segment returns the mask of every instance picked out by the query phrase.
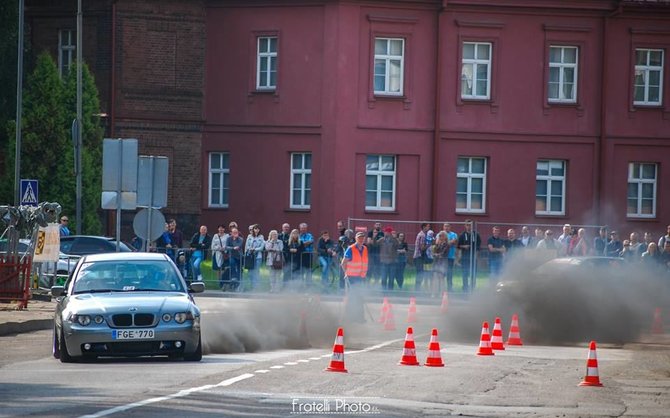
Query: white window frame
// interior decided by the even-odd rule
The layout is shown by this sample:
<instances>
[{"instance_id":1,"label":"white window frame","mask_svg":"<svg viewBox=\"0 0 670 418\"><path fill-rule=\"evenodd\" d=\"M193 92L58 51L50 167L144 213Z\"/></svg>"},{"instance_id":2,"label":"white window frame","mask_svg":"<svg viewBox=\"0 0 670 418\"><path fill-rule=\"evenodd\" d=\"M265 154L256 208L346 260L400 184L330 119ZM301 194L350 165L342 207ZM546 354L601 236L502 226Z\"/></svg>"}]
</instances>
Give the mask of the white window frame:
<instances>
[{"instance_id":1,"label":"white window frame","mask_svg":"<svg viewBox=\"0 0 670 418\"><path fill-rule=\"evenodd\" d=\"M374 48L375 52L374 56L373 75L373 82L374 94L378 95L401 96L404 94L404 66L405 38L396 38L376 37L374 40ZM391 74L392 62L399 62L399 67L400 71L399 78L399 85L397 91L393 90L391 84ZM390 46L392 42L401 41L401 55L394 55L390 53ZM377 54L376 47L378 41L386 41L386 54ZM379 76L384 76L384 90L377 90L375 80ZM383 61L385 70L384 74L376 74L377 61Z\"/></svg>"},{"instance_id":2,"label":"white window frame","mask_svg":"<svg viewBox=\"0 0 670 418\"><path fill-rule=\"evenodd\" d=\"M575 46L566 46L552 45L550 46L549 65L550 73L552 68L558 68L559 73L558 90L558 97L553 97L549 96L551 89L548 88L548 101L552 103L577 103L578 76L579 54L579 47ZM567 69L573 69L574 78L573 82L572 97L564 97L565 73ZM575 50L575 62L573 63L565 62L565 54L566 50ZM555 62L551 61L551 50L556 49L560 50L560 62ZM552 84L549 74L548 86Z\"/></svg>"},{"instance_id":3,"label":"white window frame","mask_svg":"<svg viewBox=\"0 0 670 418\"><path fill-rule=\"evenodd\" d=\"M635 48L635 73L633 89L634 105L650 106L660 106L663 102L663 87L665 51L662 49L640 48ZM659 92L658 101L649 101L650 75L653 72L659 72ZM639 72L643 73L644 81L644 100L638 101L635 100L635 91L638 86L635 81ZM661 56L661 65L659 66L649 64L651 53L653 52L660 52ZM646 53L646 64L637 64L637 53Z\"/></svg>"},{"instance_id":4,"label":"white window frame","mask_svg":"<svg viewBox=\"0 0 670 418\"><path fill-rule=\"evenodd\" d=\"M538 160L536 164L536 183L542 181L546 182L546 196L544 196L546 210L542 211L536 209L536 215L565 215L566 199L567 164L565 160ZM559 195L561 199L561 207L559 211L551 210L551 198ZM547 164L547 170L548 174L544 175L537 174L540 164ZM552 174L552 168L557 168L558 165L564 171L562 176ZM555 190L552 189L552 183L559 181L561 184L559 194L557 194ZM540 198L537 194L537 188L536 191L536 200Z\"/></svg>"},{"instance_id":5,"label":"white window frame","mask_svg":"<svg viewBox=\"0 0 670 418\"><path fill-rule=\"evenodd\" d=\"M69 29L62 29L58 31L59 42L58 43L59 47L58 52L58 64L59 74L61 78L65 76L76 59L75 55L76 53L76 31Z\"/></svg>"},{"instance_id":6,"label":"white window frame","mask_svg":"<svg viewBox=\"0 0 670 418\"><path fill-rule=\"evenodd\" d=\"M378 155L372 154L366 156L366 172L365 209L375 211L395 211L396 205L396 196L397 158L395 155ZM369 176L376 177L377 190L367 190L367 180ZM382 190L383 179L386 177L391 177L392 190ZM383 206L383 202L382 193L387 193L391 192L391 202L390 206ZM367 201L367 196L368 192L372 192L376 193L375 201L375 205L368 206ZM378 169L374 170L368 168L367 160L371 158L377 158L377 165ZM392 170L384 169L383 160L391 158L393 162L393 166Z\"/></svg>"},{"instance_id":7,"label":"white window frame","mask_svg":"<svg viewBox=\"0 0 670 418\"><path fill-rule=\"evenodd\" d=\"M230 190L229 187L225 187L225 184L229 184L230 168L230 154L226 152L210 152L208 156L208 199L209 207L218 207L227 208L229 205L229 201L224 201L224 191L226 191L229 199ZM221 176L218 189L219 195L219 202L213 202L214 181L213 180L215 176ZM212 161L214 157L219 157L219 168L213 168ZM224 161L228 161L228 166L224 168Z\"/></svg>"},{"instance_id":8,"label":"white window frame","mask_svg":"<svg viewBox=\"0 0 670 418\"><path fill-rule=\"evenodd\" d=\"M291 165L290 188L290 208L295 209L311 209L311 197L312 153L291 153L290 163ZM300 190L300 197L299 202L294 201L294 191ZM296 156L300 156L300 167L294 167L294 159ZM300 184L295 184L295 176L299 176L300 180ZM310 158L310 164L308 169L306 162L308 155ZM309 188L307 182L308 175L310 180L309 182L310 186ZM307 193L309 190L309 198L307 198Z\"/></svg>"},{"instance_id":9,"label":"white window frame","mask_svg":"<svg viewBox=\"0 0 670 418\"><path fill-rule=\"evenodd\" d=\"M628 169L627 208L627 218L656 218L656 213L657 190L658 172L658 163L640 162L630 162ZM643 198L642 194L644 185L651 184L653 185L652 206L652 213L648 214L642 213L642 204L643 200L649 200ZM636 212L628 212L628 200L630 200L630 196L628 196L628 189L632 185L636 185ZM642 174L645 166L653 166L654 170L654 179L645 179Z\"/></svg>"},{"instance_id":10,"label":"white window frame","mask_svg":"<svg viewBox=\"0 0 670 418\"><path fill-rule=\"evenodd\" d=\"M278 47L278 36L259 36L257 39L257 49L256 88L258 90L263 90L272 91L277 89L277 77L274 78L276 83L272 84L272 73L273 63L275 69L274 71L276 76L278 75L277 60L278 55L277 51ZM267 52L261 52L261 43L267 43ZM270 49L273 38L275 41L275 50L271 51ZM265 84L261 84L261 77L264 73L266 80ZM262 71L262 61L267 63L265 71Z\"/></svg>"},{"instance_id":11,"label":"white window frame","mask_svg":"<svg viewBox=\"0 0 670 418\"><path fill-rule=\"evenodd\" d=\"M461 99L480 100L489 100L491 97L491 82L492 66L493 44L489 42L463 42L461 52L462 56L461 75ZM477 67L481 65L487 65L486 91L483 94L477 90ZM472 66L472 72L470 80L472 84L472 94L466 94L462 84L468 82L468 78L465 73L466 66ZM488 59L478 58L478 48L483 45L488 46ZM466 45L473 45L475 54L474 58L465 58L464 50Z\"/></svg>"},{"instance_id":12,"label":"white window frame","mask_svg":"<svg viewBox=\"0 0 670 418\"><path fill-rule=\"evenodd\" d=\"M458 172L458 167L457 170L457 178L463 178L467 179L466 194L466 208L460 208L456 207L456 213L484 213L486 209L487 176L488 162L486 157L476 157L462 156L457 159L468 159L468 171L463 173ZM473 194L472 189L472 179L482 179L482 208L472 208L472 198ZM473 160L483 160L484 166L483 173L472 173ZM456 193L457 197L459 193L457 187Z\"/></svg>"}]
</instances>

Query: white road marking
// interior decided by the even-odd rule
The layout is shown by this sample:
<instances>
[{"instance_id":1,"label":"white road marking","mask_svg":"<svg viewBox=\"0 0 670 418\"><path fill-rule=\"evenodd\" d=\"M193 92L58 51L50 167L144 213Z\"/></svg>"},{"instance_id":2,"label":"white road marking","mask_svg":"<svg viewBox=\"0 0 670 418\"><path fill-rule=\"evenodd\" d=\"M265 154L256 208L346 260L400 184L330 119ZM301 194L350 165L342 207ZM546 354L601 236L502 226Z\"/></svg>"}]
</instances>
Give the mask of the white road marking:
<instances>
[{"instance_id":1,"label":"white road marking","mask_svg":"<svg viewBox=\"0 0 670 418\"><path fill-rule=\"evenodd\" d=\"M301 359L296 361L299 363L307 363L310 361L305 359Z\"/></svg>"},{"instance_id":2,"label":"white road marking","mask_svg":"<svg viewBox=\"0 0 670 418\"><path fill-rule=\"evenodd\" d=\"M313 360L316 361L321 359L323 357L310 357L309 360Z\"/></svg>"},{"instance_id":3,"label":"white road marking","mask_svg":"<svg viewBox=\"0 0 670 418\"><path fill-rule=\"evenodd\" d=\"M283 364L289 366L296 365L299 363L295 362L287 362Z\"/></svg>"},{"instance_id":4,"label":"white road marking","mask_svg":"<svg viewBox=\"0 0 670 418\"><path fill-rule=\"evenodd\" d=\"M286 366L280 365L274 365L276 366L271 366L270 369L281 369L285 367Z\"/></svg>"},{"instance_id":5,"label":"white road marking","mask_svg":"<svg viewBox=\"0 0 670 418\"><path fill-rule=\"evenodd\" d=\"M147 399L137 402L116 407L98 412L93 414L83 416L80 418L96 418L105 416L156 403L187 396L193 393L200 392L214 388L229 386L240 381L253 377L255 375L248 373L247 373L225 380L214 385L206 385L198 387L186 389L170 395Z\"/></svg>"},{"instance_id":6,"label":"white road marking","mask_svg":"<svg viewBox=\"0 0 670 418\"><path fill-rule=\"evenodd\" d=\"M271 371L266 369L260 369L262 370L257 370L253 373L258 373L263 374L268 373Z\"/></svg>"}]
</instances>

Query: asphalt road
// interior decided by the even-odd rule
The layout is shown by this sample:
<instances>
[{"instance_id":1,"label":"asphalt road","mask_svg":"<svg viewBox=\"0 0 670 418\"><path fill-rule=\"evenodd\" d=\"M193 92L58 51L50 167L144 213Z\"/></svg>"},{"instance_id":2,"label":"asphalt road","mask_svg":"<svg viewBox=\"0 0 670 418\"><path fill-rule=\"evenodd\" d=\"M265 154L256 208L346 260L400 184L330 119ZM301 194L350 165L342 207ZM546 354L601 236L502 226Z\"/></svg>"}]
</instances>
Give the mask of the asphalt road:
<instances>
[{"instance_id":1,"label":"asphalt road","mask_svg":"<svg viewBox=\"0 0 670 418\"><path fill-rule=\"evenodd\" d=\"M599 345L597 352L601 387L578 387L585 374L588 344L565 346L528 345L511 347L490 357L476 356L480 329L473 330L468 338L451 329L446 317L478 312L468 303L453 303L445 316L436 305L419 305L415 336L418 360L422 363L426 360L430 328L440 328L441 355L446 367L398 366L403 350L406 327L407 304L395 304L396 331L385 331L377 321L344 326L345 362L348 374L323 371L329 364L340 312L340 304L294 295L284 299L266 300L198 298L203 311L205 355L201 363L174 362L161 359L115 359L64 365L51 357L51 331L41 331L0 338L0 416L74 417L133 416L149 417L292 416L445 416L449 415L522 417L529 416L669 416L670 406L670 340L665 336L644 337L642 342L614 346ZM368 304L370 315L376 318L381 310L379 304Z\"/></svg>"}]
</instances>

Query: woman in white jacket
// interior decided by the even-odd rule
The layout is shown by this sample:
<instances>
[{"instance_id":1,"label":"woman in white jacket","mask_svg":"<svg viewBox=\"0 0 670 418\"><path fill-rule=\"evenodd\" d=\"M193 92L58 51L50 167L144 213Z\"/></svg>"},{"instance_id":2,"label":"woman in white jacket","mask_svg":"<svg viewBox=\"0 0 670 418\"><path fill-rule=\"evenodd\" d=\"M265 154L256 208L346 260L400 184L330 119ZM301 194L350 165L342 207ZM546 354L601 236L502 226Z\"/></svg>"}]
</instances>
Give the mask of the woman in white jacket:
<instances>
[{"instance_id":1,"label":"woman in white jacket","mask_svg":"<svg viewBox=\"0 0 670 418\"><path fill-rule=\"evenodd\" d=\"M251 289L253 292L256 288L260 278L260 268L262 264L263 256L263 251L265 247L265 241L263 236L260 232L260 225L256 224L250 226L250 233L247 237L245 247L245 255L253 255L254 259L254 264L253 268L249 270L250 281L251 285Z\"/></svg>"},{"instance_id":2,"label":"woman in white jacket","mask_svg":"<svg viewBox=\"0 0 670 418\"><path fill-rule=\"evenodd\" d=\"M269 232L268 239L265 244L265 248L267 256L266 259L266 264L270 272L270 292L273 293L281 291L281 278L283 274L283 266L284 262L283 249L283 242L278 239L278 233L275 229Z\"/></svg>"}]
</instances>

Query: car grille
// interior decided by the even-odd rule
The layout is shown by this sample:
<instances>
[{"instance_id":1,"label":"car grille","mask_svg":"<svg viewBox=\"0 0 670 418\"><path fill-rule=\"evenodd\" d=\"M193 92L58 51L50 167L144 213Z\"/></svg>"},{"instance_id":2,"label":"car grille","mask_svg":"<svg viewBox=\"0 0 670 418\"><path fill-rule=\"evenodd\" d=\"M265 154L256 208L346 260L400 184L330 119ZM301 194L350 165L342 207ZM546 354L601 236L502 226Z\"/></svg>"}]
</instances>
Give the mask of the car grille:
<instances>
[{"instance_id":1,"label":"car grille","mask_svg":"<svg viewBox=\"0 0 670 418\"><path fill-rule=\"evenodd\" d=\"M118 327L145 326L149 326L153 325L155 316L152 314L139 313L135 314L117 314L112 316L113 326Z\"/></svg>"}]
</instances>

